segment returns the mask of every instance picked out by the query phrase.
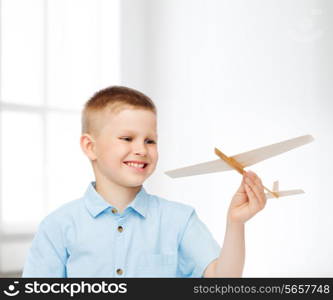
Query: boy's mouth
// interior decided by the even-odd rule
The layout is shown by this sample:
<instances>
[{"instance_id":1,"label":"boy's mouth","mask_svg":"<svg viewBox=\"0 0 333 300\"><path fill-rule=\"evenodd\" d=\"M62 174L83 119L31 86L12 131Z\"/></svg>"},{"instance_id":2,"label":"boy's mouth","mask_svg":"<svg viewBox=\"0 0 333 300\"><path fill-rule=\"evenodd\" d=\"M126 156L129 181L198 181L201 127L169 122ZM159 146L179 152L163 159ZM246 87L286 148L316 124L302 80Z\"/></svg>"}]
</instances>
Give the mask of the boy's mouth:
<instances>
[{"instance_id":1,"label":"boy's mouth","mask_svg":"<svg viewBox=\"0 0 333 300\"><path fill-rule=\"evenodd\" d=\"M130 167L140 171L144 170L148 164L148 163L137 161L126 161L123 163Z\"/></svg>"}]
</instances>

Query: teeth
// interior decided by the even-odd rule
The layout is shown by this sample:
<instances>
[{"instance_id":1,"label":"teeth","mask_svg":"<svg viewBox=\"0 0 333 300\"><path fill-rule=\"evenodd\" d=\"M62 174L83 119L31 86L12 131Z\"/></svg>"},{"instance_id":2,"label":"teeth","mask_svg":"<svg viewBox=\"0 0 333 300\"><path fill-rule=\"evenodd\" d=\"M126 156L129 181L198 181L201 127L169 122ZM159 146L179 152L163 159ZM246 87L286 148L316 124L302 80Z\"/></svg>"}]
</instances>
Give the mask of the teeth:
<instances>
[{"instance_id":1,"label":"teeth","mask_svg":"<svg viewBox=\"0 0 333 300\"><path fill-rule=\"evenodd\" d=\"M127 165L138 168L143 168L144 166L144 164L139 164L130 162L126 162Z\"/></svg>"}]
</instances>

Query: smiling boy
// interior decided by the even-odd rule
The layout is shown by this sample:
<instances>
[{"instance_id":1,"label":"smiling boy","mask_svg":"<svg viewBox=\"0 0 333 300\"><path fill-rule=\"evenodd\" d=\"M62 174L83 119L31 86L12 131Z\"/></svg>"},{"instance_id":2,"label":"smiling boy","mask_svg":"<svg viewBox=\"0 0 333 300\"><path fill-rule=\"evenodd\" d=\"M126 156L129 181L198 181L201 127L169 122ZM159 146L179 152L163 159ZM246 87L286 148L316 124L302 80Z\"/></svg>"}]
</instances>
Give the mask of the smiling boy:
<instances>
[{"instance_id":1,"label":"smiling boy","mask_svg":"<svg viewBox=\"0 0 333 300\"><path fill-rule=\"evenodd\" d=\"M226 231L222 250L207 228L201 221L192 207L149 194L143 187L143 183L154 171L158 160L157 139L157 113L154 103L145 95L135 90L118 86L113 86L97 92L86 104L82 114L82 135L80 141L82 150L91 162L95 177L95 182L90 183L82 198L67 203L46 217L41 223L32 243L24 268L22 277L210 277L241 277L243 268L245 252L244 231L244 223L259 211L264 208L266 201L261 180L252 172L246 172L240 186L233 197L228 211Z\"/></svg>"}]
</instances>

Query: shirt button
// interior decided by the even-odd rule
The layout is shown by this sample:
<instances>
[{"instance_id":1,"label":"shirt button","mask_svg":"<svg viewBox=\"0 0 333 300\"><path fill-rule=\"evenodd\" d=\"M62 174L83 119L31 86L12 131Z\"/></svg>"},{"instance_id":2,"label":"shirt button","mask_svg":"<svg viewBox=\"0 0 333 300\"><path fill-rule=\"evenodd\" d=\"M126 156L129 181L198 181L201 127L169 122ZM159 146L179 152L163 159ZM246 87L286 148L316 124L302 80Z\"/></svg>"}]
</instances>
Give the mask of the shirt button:
<instances>
[{"instance_id":1,"label":"shirt button","mask_svg":"<svg viewBox=\"0 0 333 300\"><path fill-rule=\"evenodd\" d=\"M118 228L118 232L121 232L119 233L123 232L123 227L122 226L118 226L117 230Z\"/></svg>"},{"instance_id":2,"label":"shirt button","mask_svg":"<svg viewBox=\"0 0 333 300\"><path fill-rule=\"evenodd\" d=\"M121 269L117 269L116 272L118 275L122 275L123 274L123 270Z\"/></svg>"},{"instance_id":3,"label":"shirt button","mask_svg":"<svg viewBox=\"0 0 333 300\"><path fill-rule=\"evenodd\" d=\"M112 210L111 210L113 214L116 214L118 212L116 208L112 208Z\"/></svg>"}]
</instances>

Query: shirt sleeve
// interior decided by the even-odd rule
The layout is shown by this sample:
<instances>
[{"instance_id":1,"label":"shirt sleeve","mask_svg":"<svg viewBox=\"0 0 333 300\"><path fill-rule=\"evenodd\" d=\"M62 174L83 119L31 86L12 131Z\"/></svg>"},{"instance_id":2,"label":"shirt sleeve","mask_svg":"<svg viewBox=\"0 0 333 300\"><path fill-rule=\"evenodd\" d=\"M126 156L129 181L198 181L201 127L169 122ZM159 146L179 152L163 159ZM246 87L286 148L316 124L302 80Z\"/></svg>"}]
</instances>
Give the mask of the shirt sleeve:
<instances>
[{"instance_id":1,"label":"shirt sleeve","mask_svg":"<svg viewBox=\"0 0 333 300\"><path fill-rule=\"evenodd\" d=\"M205 270L209 263L218 257L220 252L220 247L206 226L198 217L194 209L186 225L180 244L179 249L179 270L182 277L202 277Z\"/></svg>"},{"instance_id":2,"label":"shirt sleeve","mask_svg":"<svg viewBox=\"0 0 333 300\"><path fill-rule=\"evenodd\" d=\"M63 240L60 226L52 226L43 221L40 225L30 247L23 271L22 277L66 277L66 268L67 252Z\"/></svg>"}]
</instances>

